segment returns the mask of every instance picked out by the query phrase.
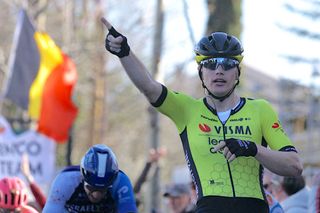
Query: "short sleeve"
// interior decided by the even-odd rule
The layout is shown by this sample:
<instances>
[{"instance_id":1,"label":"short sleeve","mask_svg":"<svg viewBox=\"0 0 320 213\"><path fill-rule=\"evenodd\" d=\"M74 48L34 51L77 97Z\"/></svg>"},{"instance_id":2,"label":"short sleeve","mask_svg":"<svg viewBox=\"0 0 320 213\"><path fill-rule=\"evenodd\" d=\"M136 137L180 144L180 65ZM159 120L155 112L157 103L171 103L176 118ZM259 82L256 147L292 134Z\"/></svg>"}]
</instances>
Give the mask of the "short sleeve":
<instances>
[{"instance_id":1,"label":"short sleeve","mask_svg":"<svg viewBox=\"0 0 320 213\"><path fill-rule=\"evenodd\" d=\"M261 108L260 115L261 119L263 136L267 143L269 147L273 150L280 150L286 147L293 147L292 141L289 138L285 132L280 122L277 114L270 104L266 101L261 99L260 104L260 110Z\"/></svg>"},{"instance_id":2,"label":"short sleeve","mask_svg":"<svg viewBox=\"0 0 320 213\"><path fill-rule=\"evenodd\" d=\"M166 94L162 101L161 105L158 105L156 108L158 111L167 116L174 122L178 129L179 133L181 133L184 129L188 119L188 116L191 114L187 111L191 109L190 105L191 106L193 102L193 101L192 97L185 95L185 94L172 91L165 87L164 86L164 91L166 91L162 93Z\"/></svg>"}]
</instances>

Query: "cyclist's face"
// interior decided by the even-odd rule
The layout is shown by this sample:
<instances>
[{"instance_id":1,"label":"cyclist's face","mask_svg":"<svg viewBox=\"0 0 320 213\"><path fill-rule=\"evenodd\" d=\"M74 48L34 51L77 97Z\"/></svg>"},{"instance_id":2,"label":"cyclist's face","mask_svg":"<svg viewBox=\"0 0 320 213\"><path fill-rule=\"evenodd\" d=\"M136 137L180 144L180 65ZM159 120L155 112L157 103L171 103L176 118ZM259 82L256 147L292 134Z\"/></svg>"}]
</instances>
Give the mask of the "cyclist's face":
<instances>
[{"instance_id":1,"label":"cyclist's face","mask_svg":"<svg viewBox=\"0 0 320 213\"><path fill-rule=\"evenodd\" d=\"M174 213L183 212L190 203L191 199L189 195L180 195L182 196L173 197L169 197L169 202L170 206Z\"/></svg>"},{"instance_id":2,"label":"cyclist's face","mask_svg":"<svg viewBox=\"0 0 320 213\"><path fill-rule=\"evenodd\" d=\"M215 65L217 66L205 66L205 63L202 67L202 75L204 83L208 89L216 95L220 96L224 95L231 90L237 81L238 77L238 69L236 65L232 66L225 66L217 64ZM224 69L227 68L227 70Z\"/></svg>"},{"instance_id":3,"label":"cyclist's face","mask_svg":"<svg viewBox=\"0 0 320 213\"><path fill-rule=\"evenodd\" d=\"M85 191L90 201L91 202L93 203L97 203L101 201L106 194L107 193L107 189L98 189L93 187L86 183L85 182L84 187Z\"/></svg>"}]
</instances>

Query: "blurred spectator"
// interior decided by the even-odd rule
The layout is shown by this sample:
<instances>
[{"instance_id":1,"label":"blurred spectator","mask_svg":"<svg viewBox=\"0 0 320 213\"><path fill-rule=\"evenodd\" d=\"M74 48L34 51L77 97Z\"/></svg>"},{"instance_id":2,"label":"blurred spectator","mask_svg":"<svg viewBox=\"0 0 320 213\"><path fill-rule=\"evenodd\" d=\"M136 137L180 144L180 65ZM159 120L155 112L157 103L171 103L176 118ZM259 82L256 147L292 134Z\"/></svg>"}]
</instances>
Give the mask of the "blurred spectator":
<instances>
[{"instance_id":1,"label":"blurred spectator","mask_svg":"<svg viewBox=\"0 0 320 213\"><path fill-rule=\"evenodd\" d=\"M171 210L172 213L193 213L195 209L195 205L192 201L192 188L190 184L172 184L167 186L165 192L163 196L169 199L169 203Z\"/></svg>"},{"instance_id":2,"label":"blurred spectator","mask_svg":"<svg viewBox=\"0 0 320 213\"><path fill-rule=\"evenodd\" d=\"M181 184L190 184L191 188L191 191L192 201L195 205L197 201L197 191L196 186L192 179L189 168L188 167L186 164L181 164L183 165L176 165L173 169L173 170L171 178L172 183Z\"/></svg>"},{"instance_id":3,"label":"blurred spectator","mask_svg":"<svg viewBox=\"0 0 320 213\"><path fill-rule=\"evenodd\" d=\"M264 168L263 177L263 186L265 190L266 191L270 192L272 195L272 180L274 173L273 173L269 170Z\"/></svg>"},{"instance_id":4,"label":"blurred spectator","mask_svg":"<svg viewBox=\"0 0 320 213\"><path fill-rule=\"evenodd\" d=\"M135 184L134 183L134 188L133 188L135 195L137 207L139 207L141 203L142 197L141 192L140 194L142 185L146 182L147 178L152 166L153 166L157 167L159 159L164 156L166 155L166 149L164 148L160 148L156 150L154 149L150 149L149 152L148 159L142 171ZM157 169L159 168L154 168Z\"/></svg>"},{"instance_id":5,"label":"blurred spectator","mask_svg":"<svg viewBox=\"0 0 320 213\"><path fill-rule=\"evenodd\" d=\"M28 201L27 189L24 183L20 178L16 177L5 177L0 180L0 212L4 212L25 213L37 213L38 211L31 207L27 205Z\"/></svg>"},{"instance_id":6,"label":"blurred spectator","mask_svg":"<svg viewBox=\"0 0 320 213\"><path fill-rule=\"evenodd\" d=\"M42 210L46 202L46 197L40 188L34 180L34 179L31 173L30 168L29 159L27 155L25 153L22 157L21 165L21 169L22 173L25 177L33 194L36 201L36 205L37 209L41 209Z\"/></svg>"},{"instance_id":7,"label":"blurred spectator","mask_svg":"<svg viewBox=\"0 0 320 213\"><path fill-rule=\"evenodd\" d=\"M312 179L311 186L309 194L308 207L308 213L320 213L320 172L318 172L318 173L314 175Z\"/></svg>"},{"instance_id":8,"label":"blurred spectator","mask_svg":"<svg viewBox=\"0 0 320 213\"><path fill-rule=\"evenodd\" d=\"M275 198L272 194L272 180L273 174L270 170L264 169L263 178L263 186L265 191L266 197L269 207L270 213L284 213L284 211L279 202Z\"/></svg>"},{"instance_id":9,"label":"blurred spectator","mask_svg":"<svg viewBox=\"0 0 320 213\"><path fill-rule=\"evenodd\" d=\"M280 204L271 193L266 190L265 193L266 193L266 197L269 207L270 213L284 213L284 211Z\"/></svg>"},{"instance_id":10,"label":"blurred spectator","mask_svg":"<svg viewBox=\"0 0 320 213\"><path fill-rule=\"evenodd\" d=\"M272 185L272 191L277 199L284 210L285 213L306 213L308 210L308 189L306 188L305 181L303 177L304 176L299 176L295 177L281 177L277 179L274 179Z\"/></svg>"},{"instance_id":11,"label":"blurred spectator","mask_svg":"<svg viewBox=\"0 0 320 213\"><path fill-rule=\"evenodd\" d=\"M197 202L197 196L196 185L192 182L190 183L191 187L191 201L195 206Z\"/></svg>"}]
</instances>

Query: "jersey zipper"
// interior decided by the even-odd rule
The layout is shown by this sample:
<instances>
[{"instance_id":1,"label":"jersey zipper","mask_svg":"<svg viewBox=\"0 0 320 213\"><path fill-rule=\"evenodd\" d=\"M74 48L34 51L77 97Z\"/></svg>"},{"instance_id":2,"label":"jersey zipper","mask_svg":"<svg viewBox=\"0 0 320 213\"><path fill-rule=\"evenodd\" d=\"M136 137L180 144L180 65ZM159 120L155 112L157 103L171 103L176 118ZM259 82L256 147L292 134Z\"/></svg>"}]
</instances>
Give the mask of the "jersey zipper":
<instances>
[{"instance_id":1,"label":"jersey zipper","mask_svg":"<svg viewBox=\"0 0 320 213\"><path fill-rule=\"evenodd\" d=\"M227 120L223 123L220 119L216 110L209 105L206 101L206 99L204 99L204 102L208 109L217 117L221 124L223 129L223 139L226 140L225 125L231 116L233 114L238 111L243 107L245 103L245 99L241 97L240 102L235 108L231 110L230 114ZM227 163L230 180L231 185L232 189L233 197L236 197L235 189L233 179L231 170L230 165L230 163L226 160Z\"/></svg>"},{"instance_id":2,"label":"jersey zipper","mask_svg":"<svg viewBox=\"0 0 320 213\"><path fill-rule=\"evenodd\" d=\"M226 160L228 168L229 175L232 189L233 197L236 197L234 184L231 170L230 165L230 164L226 158ZM225 122L224 124L223 121L222 123L220 119L219 120L221 123L223 128L223 136L224 140L226 140L225 129L225 123L229 120L231 113L228 118Z\"/></svg>"}]
</instances>

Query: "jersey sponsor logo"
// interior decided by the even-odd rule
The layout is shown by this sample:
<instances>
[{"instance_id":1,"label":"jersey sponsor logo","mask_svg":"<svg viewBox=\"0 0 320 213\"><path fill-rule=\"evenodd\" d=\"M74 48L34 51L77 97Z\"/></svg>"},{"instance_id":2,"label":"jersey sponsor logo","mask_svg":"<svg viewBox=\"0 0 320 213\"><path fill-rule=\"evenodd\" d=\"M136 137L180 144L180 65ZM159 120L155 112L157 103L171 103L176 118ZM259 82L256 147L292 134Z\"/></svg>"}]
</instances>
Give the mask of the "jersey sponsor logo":
<instances>
[{"instance_id":1,"label":"jersey sponsor logo","mask_svg":"<svg viewBox=\"0 0 320 213\"><path fill-rule=\"evenodd\" d=\"M246 118L248 117L244 118L240 118L230 119L230 122L235 122L240 121L238 122L247 121L251 120L251 118Z\"/></svg>"},{"instance_id":2,"label":"jersey sponsor logo","mask_svg":"<svg viewBox=\"0 0 320 213\"><path fill-rule=\"evenodd\" d=\"M67 208L68 212L75 213L84 212L82 213L93 212L101 212L105 209L103 205L94 204L84 205L76 205L75 204L67 206Z\"/></svg>"},{"instance_id":3,"label":"jersey sponsor logo","mask_svg":"<svg viewBox=\"0 0 320 213\"><path fill-rule=\"evenodd\" d=\"M250 127L251 126L224 126L224 128L221 126L214 126L214 128L217 134L221 134L222 133L227 134L231 134L248 135L252 135L252 133Z\"/></svg>"},{"instance_id":4,"label":"jersey sponsor logo","mask_svg":"<svg viewBox=\"0 0 320 213\"><path fill-rule=\"evenodd\" d=\"M277 122L275 122L272 126L273 129L279 128L280 126L281 125Z\"/></svg>"},{"instance_id":5,"label":"jersey sponsor logo","mask_svg":"<svg viewBox=\"0 0 320 213\"><path fill-rule=\"evenodd\" d=\"M213 154L217 153L215 152L213 152L214 147L218 144L219 144L220 141L216 140L218 139L208 137L208 144L210 147L209 151ZM222 153L222 150L219 150L218 153Z\"/></svg>"},{"instance_id":6,"label":"jersey sponsor logo","mask_svg":"<svg viewBox=\"0 0 320 213\"><path fill-rule=\"evenodd\" d=\"M209 182L210 185L223 185L225 184L221 181L215 181L214 179L210 179Z\"/></svg>"},{"instance_id":7,"label":"jersey sponsor logo","mask_svg":"<svg viewBox=\"0 0 320 213\"><path fill-rule=\"evenodd\" d=\"M127 201L131 199L130 194L129 187L125 185L123 186L119 189L117 190L118 198L118 199L120 203L124 203L129 202Z\"/></svg>"},{"instance_id":8,"label":"jersey sponsor logo","mask_svg":"<svg viewBox=\"0 0 320 213\"><path fill-rule=\"evenodd\" d=\"M200 115L202 116L200 117L210 121L217 122L218 122L218 120L213 118L210 118L204 115Z\"/></svg>"},{"instance_id":9,"label":"jersey sponsor logo","mask_svg":"<svg viewBox=\"0 0 320 213\"><path fill-rule=\"evenodd\" d=\"M218 144L219 142L217 139L208 137L208 143L209 145L213 145L214 146Z\"/></svg>"},{"instance_id":10,"label":"jersey sponsor logo","mask_svg":"<svg viewBox=\"0 0 320 213\"><path fill-rule=\"evenodd\" d=\"M211 130L211 128L206 124L200 124L198 125L200 130L203 132L210 132Z\"/></svg>"},{"instance_id":11,"label":"jersey sponsor logo","mask_svg":"<svg viewBox=\"0 0 320 213\"><path fill-rule=\"evenodd\" d=\"M274 129L277 133L279 131L285 135L286 135L285 131L283 129L280 124L280 121L276 121L278 122L274 122L271 127L273 128L271 129Z\"/></svg>"},{"instance_id":12,"label":"jersey sponsor logo","mask_svg":"<svg viewBox=\"0 0 320 213\"><path fill-rule=\"evenodd\" d=\"M215 132L215 133L220 134L225 133L223 134L228 134L245 135L252 135L251 128L250 130L250 126L237 126L239 125L233 126L223 126L225 127L219 126L213 126L213 128L210 127L209 125L202 123L204 124L199 124L198 126L201 131L207 133L211 132L212 129L216 131Z\"/></svg>"}]
</instances>

